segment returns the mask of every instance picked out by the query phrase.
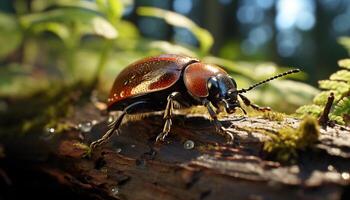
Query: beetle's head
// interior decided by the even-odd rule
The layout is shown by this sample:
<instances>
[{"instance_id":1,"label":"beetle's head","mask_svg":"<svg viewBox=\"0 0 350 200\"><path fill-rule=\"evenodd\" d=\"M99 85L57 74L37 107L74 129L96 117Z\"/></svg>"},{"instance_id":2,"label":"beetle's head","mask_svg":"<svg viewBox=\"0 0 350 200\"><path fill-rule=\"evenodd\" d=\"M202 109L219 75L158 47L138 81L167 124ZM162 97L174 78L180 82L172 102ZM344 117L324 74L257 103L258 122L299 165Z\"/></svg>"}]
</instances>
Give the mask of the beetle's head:
<instances>
[{"instance_id":1,"label":"beetle's head","mask_svg":"<svg viewBox=\"0 0 350 200\"><path fill-rule=\"evenodd\" d=\"M230 76L226 74L218 74L218 75L211 77L208 81L208 88L209 92L208 99L215 107L221 110L225 109L226 112L230 114L235 112L236 108L241 108L240 104L237 98L237 94L238 95L236 82Z\"/></svg>"}]
</instances>

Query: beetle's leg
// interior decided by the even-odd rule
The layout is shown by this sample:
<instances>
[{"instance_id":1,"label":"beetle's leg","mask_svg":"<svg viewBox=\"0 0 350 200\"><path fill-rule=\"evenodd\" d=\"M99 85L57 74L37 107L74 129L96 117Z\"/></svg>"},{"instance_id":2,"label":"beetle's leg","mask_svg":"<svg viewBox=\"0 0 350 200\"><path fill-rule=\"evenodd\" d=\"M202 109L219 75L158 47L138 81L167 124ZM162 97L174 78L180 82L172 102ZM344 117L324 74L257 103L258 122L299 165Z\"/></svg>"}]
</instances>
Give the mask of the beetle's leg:
<instances>
[{"instance_id":1,"label":"beetle's leg","mask_svg":"<svg viewBox=\"0 0 350 200\"><path fill-rule=\"evenodd\" d=\"M116 118L116 120L112 122L112 128L111 128L99 139L95 141L90 144L90 152L94 151L93 150L109 141L109 139L114 135L112 134L116 133L121 124L122 121L125 115L129 113L136 107L142 104L148 103L144 101L138 101L126 107L118 118Z\"/></svg>"},{"instance_id":2,"label":"beetle's leg","mask_svg":"<svg viewBox=\"0 0 350 200\"><path fill-rule=\"evenodd\" d=\"M205 100L204 103L212 119L215 126L216 130L219 134L224 135L227 139L227 143L231 144L233 142L234 138L233 134L228 131L224 128L219 120L218 120L216 112L213 109L209 101L207 100Z\"/></svg>"},{"instance_id":3,"label":"beetle's leg","mask_svg":"<svg viewBox=\"0 0 350 200\"><path fill-rule=\"evenodd\" d=\"M241 94L238 94L246 106L249 106L256 110L264 112L266 111L270 111L272 109L269 107L261 107L255 104L251 103L251 102L248 98Z\"/></svg>"},{"instance_id":4,"label":"beetle's leg","mask_svg":"<svg viewBox=\"0 0 350 200\"><path fill-rule=\"evenodd\" d=\"M172 119L171 119L173 115L174 105L174 101L176 98L180 98L180 95L182 95L178 92L172 92L167 98L167 104L165 109L164 116L163 118L166 120L164 125L162 133L159 134L156 139L156 142L164 141L165 137L167 136L170 131L172 123Z\"/></svg>"}]
</instances>

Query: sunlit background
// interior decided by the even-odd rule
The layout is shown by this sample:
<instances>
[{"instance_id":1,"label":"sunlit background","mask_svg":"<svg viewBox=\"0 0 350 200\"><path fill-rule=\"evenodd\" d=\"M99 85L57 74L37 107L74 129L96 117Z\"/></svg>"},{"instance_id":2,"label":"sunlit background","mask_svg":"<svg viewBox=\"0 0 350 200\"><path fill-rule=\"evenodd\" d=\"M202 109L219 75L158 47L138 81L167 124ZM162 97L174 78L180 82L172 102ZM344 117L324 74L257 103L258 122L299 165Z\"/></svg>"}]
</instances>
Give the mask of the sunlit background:
<instances>
[{"instance_id":1,"label":"sunlit background","mask_svg":"<svg viewBox=\"0 0 350 200\"><path fill-rule=\"evenodd\" d=\"M337 38L341 36L350 35L350 0L344 0L133 0L126 0L128 6L124 11L124 17L137 25L144 36L156 39L169 40L190 45L198 45L197 40L188 29L168 26L162 19L137 16L135 9L140 6L152 6L174 11L188 17L201 26L207 29L214 36L215 40L211 53L226 58L237 60L270 60L282 65L299 67L311 75L307 81L315 85L317 80L324 78L331 72L336 70L336 60L346 56L346 52L337 42ZM13 1L9 0L1 0L0 5L1 10L7 12L14 12ZM40 7L40 0L36 5Z\"/></svg>"},{"instance_id":2,"label":"sunlit background","mask_svg":"<svg viewBox=\"0 0 350 200\"><path fill-rule=\"evenodd\" d=\"M337 61L349 56L350 43L345 36L350 36L350 0L344 0L15 0L0 0L0 95L9 98L28 97L40 91L48 92L53 86L66 87L84 81L98 89L101 101L105 100L115 77L123 68L132 62L141 58L162 53L177 53L197 57L206 62L218 64L226 69L236 81L239 88L243 88L292 68L300 68L304 73L287 77L295 80L276 80L250 91L247 96L256 103L270 106L274 109L291 113L301 106L312 102L320 91L318 81L326 79L333 73L339 70ZM321 89L333 89L338 87L332 85ZM326 93L322 93L322 100L326 99ZM340 38L344 39L341 46L339 42Z\"/></svg>"},{"instance_id":3,"label":"sunlit background","mask_svg":"<svg viewBox=\"0 0 350 200\"><path fill-rule=\"evenodd\" d=\"M347 56L346 51L337 42L338 37L350 34L350 0L204 0L138 0L125 11L125 17L130 19L138 25L142 34L150 38L174 40L179 43L197 45L197 40L189 30L182 28L173 28L167 25L163 20L151 18L140 17L135 14L134 8L138 6L153 6L175 11L189 17L201 26L207 29L214 35L215 41L212 53L221 57L237 60L271 60L282 65L300 67L311 75L308 81L315 85L317 80L326 78L329 73L337 70L336 61Z\"/></svg>"}]
</instances>

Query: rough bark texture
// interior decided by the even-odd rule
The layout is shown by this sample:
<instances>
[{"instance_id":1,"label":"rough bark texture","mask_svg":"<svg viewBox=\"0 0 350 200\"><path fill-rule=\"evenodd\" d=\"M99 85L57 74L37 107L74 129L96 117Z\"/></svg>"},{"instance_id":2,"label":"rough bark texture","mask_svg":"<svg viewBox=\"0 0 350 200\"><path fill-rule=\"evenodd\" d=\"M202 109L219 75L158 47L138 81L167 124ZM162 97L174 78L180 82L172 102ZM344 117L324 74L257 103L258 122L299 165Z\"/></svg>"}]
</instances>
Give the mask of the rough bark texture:
<instances>
[{"instance_id":1,"label":"rough bark texture","mask_svg":"<svg viewBox=\"0 0 350 200\"><path fill-rule=\"evenodd\" d=\"M262 149L264 142L270 138L264 132L273 133L286 125L298 128L299 120L285 117L284 121L276 122L260 117L232 117L222 119L224 126L235 132L237 144L231 145L225 144L225 139L215 133L215 129L207 118L197 115L179 115L174 119L171 134L167 138L167 144L154 146L154 140L162 128L163 122L162 116L158 113L148 116L141 120L131 120L122 126L120 135L113 137L110 143L94 152L91 158L82 158L85 151L78 144L82 142L87 144L102 135L107 129L107 118L91 107L87 107L79 110L72 119L67 119L72 125L97 120L90 132L88 128L83 132L79 129L72 129L61 134L46 138L41 144L51 149L50 154L43 157L33 165L36 170L43 171L53 177L61 184L65 184L82 194L101 199L131 199L135 200L160 199L170 200L175 199L254 199L349 199L350 185L350 132L348 127L336 126L332 128L322 129L319 141L314 147L300 152L296 164L283 164L272 160Z\"/></svg>"}]
</instances>

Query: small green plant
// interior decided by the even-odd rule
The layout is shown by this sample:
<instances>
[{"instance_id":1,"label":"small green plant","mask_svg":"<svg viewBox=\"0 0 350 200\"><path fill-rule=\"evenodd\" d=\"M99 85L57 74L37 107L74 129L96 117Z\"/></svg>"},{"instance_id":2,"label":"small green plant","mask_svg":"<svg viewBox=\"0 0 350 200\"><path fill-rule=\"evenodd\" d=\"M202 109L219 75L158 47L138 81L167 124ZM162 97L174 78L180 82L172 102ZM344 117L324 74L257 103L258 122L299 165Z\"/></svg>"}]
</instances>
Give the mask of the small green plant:
<instances>
[{"instance_id":1,"label":"small green plant","mask_svg":"<svg viewBox=\"0 0 350 200\"><path fill-rule=\"evenodd\" d=\"M263 112L263 113L262 117L266 119L268 119L272 121L283 121L285 117L285 114L279 112L269 111L267 112Z\"/></svg>"},{"instance_id":2,"label":"small green plant","mask_svg":"<svg viewBox=\"0 0 350 200\"><path fill-rule=\"evenodd\" d=\"M350 124L350 63L350 59L343 59L338 62L338 65L343 68L332 74L328 80L323 80L319 81L319 87L324 90L315 96L313 100L313 104L309 105L304 105L297 109L296 114L299 116L311 115L318 118L321 114L325 105L326 105L328 97L333 92L335 97L334 105L329 116L330 119L335 121L340 124Z\"/></svg>"},{"instance_id":3,"label":"small green plant","mask_svg":"<svg viewBox=\"0 0 350 200\"><path fill-rule=\"evenodd\" d=\"M316 119L310 116L306 116L302 121L297 129L289 127L285 127L281 129L275 134L270 134L271 140L264 143L264 150L274 157L277 160L283 162L293 161L298 155L298 150L304 150L309 147L313 145L317 142L319 135L319 127L318 123Z\"/></svg>"}]
</instances>

